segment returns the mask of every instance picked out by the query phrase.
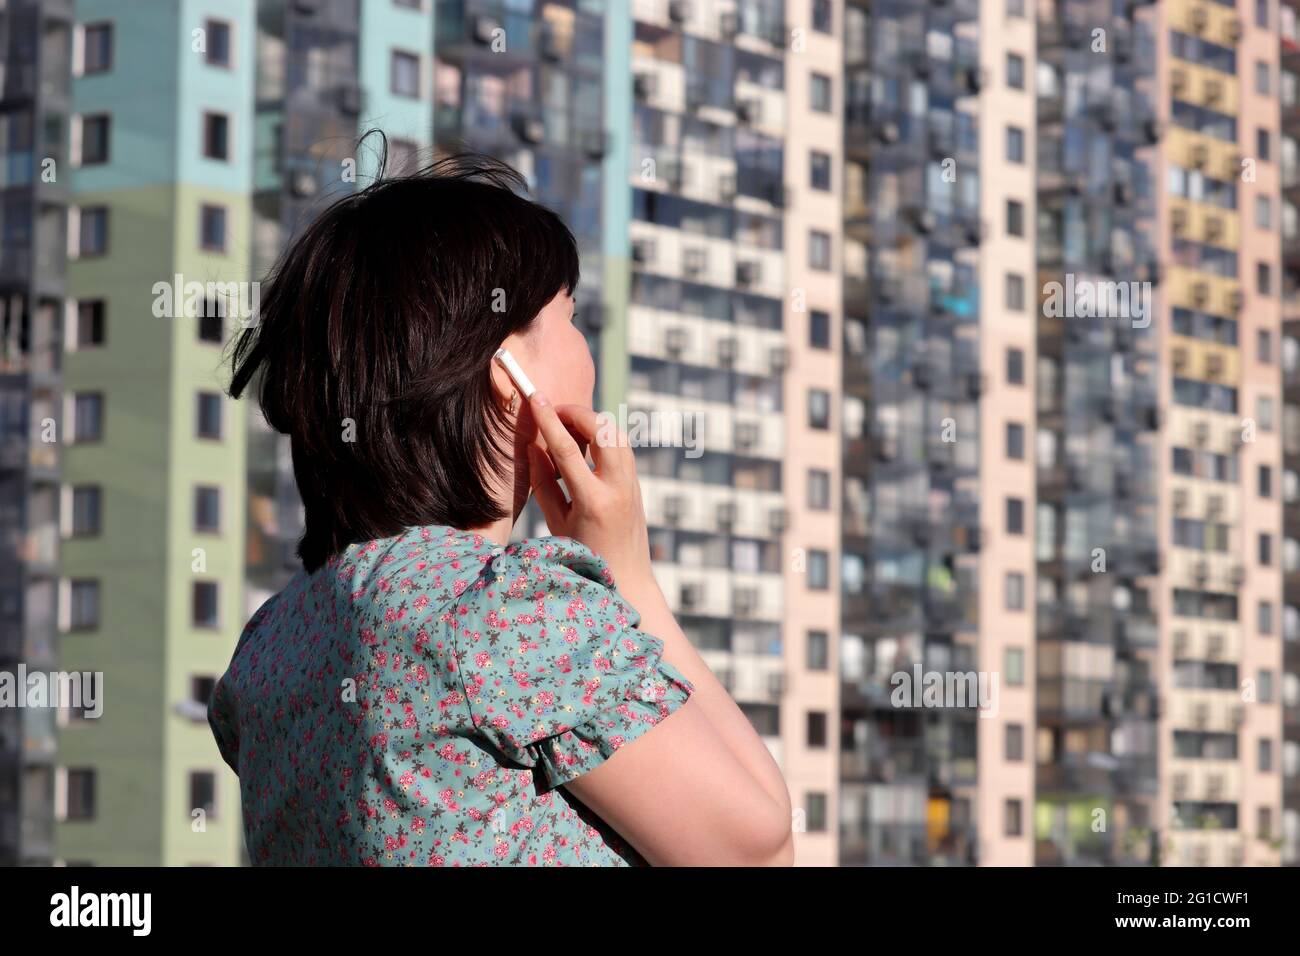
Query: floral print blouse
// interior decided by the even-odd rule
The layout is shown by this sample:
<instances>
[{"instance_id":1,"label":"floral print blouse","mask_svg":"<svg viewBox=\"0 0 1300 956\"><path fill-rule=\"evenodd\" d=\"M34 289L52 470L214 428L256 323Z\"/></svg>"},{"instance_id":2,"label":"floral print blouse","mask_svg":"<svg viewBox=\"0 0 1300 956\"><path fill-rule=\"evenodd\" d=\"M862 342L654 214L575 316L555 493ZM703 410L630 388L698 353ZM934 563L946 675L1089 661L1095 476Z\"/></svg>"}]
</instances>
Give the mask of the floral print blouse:
<instances>
[{"instance_id":1,"label":"floral print blouse","mask_svg":"<svg viewBox=\"0 0 1300 956\"><path fill-rule=\"evenodd\" d=\"M637 630L638 614L620 598L605 562L580 543L562 536L530 539L501 548L476 533L428 525L388 538L353 545L311 574L301 572L254 614L209 702L209 722L224 760L239 774L247 851L254 865L645 865L639 855L561 785L596 767L684 704L694 688L662 655L663 641Z\"/></svg>"}]
</instances>

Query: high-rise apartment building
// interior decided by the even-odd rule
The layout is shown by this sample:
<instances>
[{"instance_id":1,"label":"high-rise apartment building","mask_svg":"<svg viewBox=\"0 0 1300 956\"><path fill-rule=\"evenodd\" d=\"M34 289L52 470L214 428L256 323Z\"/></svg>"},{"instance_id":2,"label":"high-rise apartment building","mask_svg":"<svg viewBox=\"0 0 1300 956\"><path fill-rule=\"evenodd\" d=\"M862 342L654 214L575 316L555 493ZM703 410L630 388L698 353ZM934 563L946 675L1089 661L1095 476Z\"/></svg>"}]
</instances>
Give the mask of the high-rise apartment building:
<instances>
[{"instance_id":1,"label":"high-rise apartment building","mask_svg":"<svg viewBox=\"0 0 1300 956\"><path fill-rule=\"evenodd\" d=\"M58 421L65 293L64 252L69 177L66 142L71 46L72 2L16 1L0 6L0 598L0 671L17 674L20 666L47 673L55 663L60 502ZM0 707L0 865L47 864L53 857L56 716L53 710ZM72 323L94 330L95 316L73 316Z\"/></svg>"},{"instance_id":2,"label":"high-rise apartment building","mask_svg":"<svg viewBox=\"0 0 1300 956\"><path fill-rule=\"evenodd\" d=\"M683 627L764 737L790 784L800 865L1172 865L1300 863L1300 333L1297 117L1300 64L1295 0L628 0L11 0L0 8L0 664L105 672L104 717L0 708L0 862L223 864L241 860L238 785L213 748L202 707L248 615L296 570L301 518L286 439L268 431L255 407L224 401L223 350L256 291L221 284L257 280L326 202L370 182L382 128L394 170L462 145L508 160L575 231L584 267L578 311L598 364L596 405L633 428L657 575ZM965 698L930 700L916 682L969 674ZM519 533L542 531L531 511Z\"/></svg>"}]
</instances>

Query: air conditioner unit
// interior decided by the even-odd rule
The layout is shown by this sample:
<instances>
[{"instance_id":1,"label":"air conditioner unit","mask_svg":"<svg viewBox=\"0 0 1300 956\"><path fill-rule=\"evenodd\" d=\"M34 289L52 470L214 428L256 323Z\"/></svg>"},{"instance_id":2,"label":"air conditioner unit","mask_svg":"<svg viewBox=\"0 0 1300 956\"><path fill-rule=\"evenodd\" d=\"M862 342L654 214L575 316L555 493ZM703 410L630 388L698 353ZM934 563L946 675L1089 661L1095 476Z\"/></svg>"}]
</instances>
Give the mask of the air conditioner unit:
<instances>
[{"instance_id":1,"label":"air conditioner unit","mask_svg":"<svg viewBox=\"0 0 1300 956\"><path fill-rule=\"evenodd\" d=\"M1198 421L1193 426L1193 440L1198 447L1202 447L1207 444L1210 436L1210 427L1208 422Z\"/></svg>"},{"instance_id":2,"label":"air conditioner unit","mask_svg":"<svg viewBox=\"0 0 1300 956\"><path fill-rule=\"evenodd\" d=\"M1208 12L1204 7L1192 7L1190 14L1191 24L1194 30L1199 33L1204 31L1208 25Z\"/></svg>"},{"instance_id":3,"label":"air conditioner unit","mask_svg":"<svg viewBox=\"0 0 1300 956\"><path fill-rule=\"evenodd\" d=\"M684 23L690 18L692 9L689 0L670 0L668 7L668 16L671 21L679 25Z\"/></svg>"},{"instance_id":4,"label":"air conditioner unit","mask_svg":"<svg viewBox=\"0 0 1300 956\"><path fill-rule=\"evenodd\" d=\"M1190 787L1189 775L1185 773L1178 773L1173 775L1172 784L1173 795L1176 799L1184 797L1188 794Z\"/></svg>"},{"instance_id":5,"label":"air conditioner unit","mask_svg":"<svg viewBox=\"0 0 1300 956\"><path fill-rule=\"evenodd\" d=\"M707 250L696 248L689 248L683 251L683 272L689 277L698 277L706 271L707 265Z\"/></svg>"},{"instance_id":6,"label":"air conditioner unit","mask_svg":"<svg viewBox=\"0 0 1300 956\"><path fill-rule=\"evenodd\" d=\"M1225 636L1221 633L1214 633L1208 637L1206 652L1207 658L1215 658L1219 656L1224 652L1225 644Z\"/></svg>"},{"instance_id":7,"label":"air conditioner unit","mask_svg":"<svg viewBox=\"0 0 1300 956\"><path fill-rule=\"evenodd\" d=\"M1187 229L1189 216L1186 209L1180 207L1173 209L1171 216L1171 228L1176 235L1182 235Z\"/></svg>"},{"instance_id":8,"label":"air conditioner unit","mask_svg":"<svg viewBox=\"0 0 1300 956\"><path fill-rule=\"evenodd\" d=\"M1223 514L1225 506L1225 498L1221 495L1216 494L1208 496L1206 509L1207 517L1211 519L1217 519Z\"/></svg>"},{"instance_id":9,"label":"air conditioner unit","mask_svg":"<svg viewBox=\"0 0 1300 956\"><path fill-rule=\"evenodd\" d=\"M1195 703L1192 708L1192 723L1198 728L1202 729L1208 725L1210 716L1210 709L1208 704L1204 703Z\"/></svg>"},{"instance_id":10,"label":"air conditioner unit","mask_svg":"<svg viewBox=\"0 0 1300 956\"><path fill-rule=\"evenodd\" d=\"M1190 363L1188 351L1184 348L1179 347L1174 349L1172 355L1173 367L1176 372L1180 372L1185 371Z\"/></svg>"},{"instance_id":11,"label":"air conditioner unit","mask_svg":"<svg viewBox=\"0 0 1300 956\"><path fill-rule=\"evenodd\" d=\"M1224 360L1222 355L1213 354L1206 357L1205 369L1207 376L1211 378L1215 378L1221 375L1224 370Z\"/></svg>"},{"instance_id":12,"label":"air conditioner unit","mask_svg":"<svg viewBox=\"0 0 1300 956\"><path fill-rule=\"evenodd\" d=\"M730 529L735 523L737 516L737 506L735 502L731 501L718 502L716 514L717 525L722 529Z\"/></svg>"},{"instance_id":13,"label":"air conditioner unit","mask_svg":"<svg viewBox=\"0 0 1300 956\"><path fill-rule=\"evenodd\" d=\"M1222 98L1223 92L1223 86L1222 82L1216 79L1210 79L1205 82L1204 86L1205 96L1208 102L1212 103L1216 103Z\"/></svg>"},{"instance_id":14,"label":"air conditioner unit","mask_svg":"<svg viewBox=\"0 0 1300 956\"><path fill-rule=\"evenodd\" d=\"M646 264L650 262L654 259L655 246L653 240L646 238L642 238L633 240L632 247L633 260L640 264Z\"/></svg>"},{"instance_id":15,"label":"air conditioner unit","mask_svg":"<svg viewBox=\"0 0 1300 956\"><path fill-rule=\"evenodd\" d=\"M1185 656L1189 648L1190 642L1190 637L1187 631L1179 631L1174 633L1173 638L1173 646L1175 659Z\"/></svg>"},{"instance_id":16,"label":"air conditioner unit","mask_svg":"<svg viewBox=\"0 0 1300 956\"><path fill-rule=\"evenodd\" d=\"M1222 220L1217 217L1208 217L1205 223L1207 239L1213 241L1222 237L1224 230L1224 225Z\"/></svg>"},{"instance_id":17,"label":"air conditioner unit","mask_svg":"<svg viewBox=\"0 0 1300 956\"><path fill-rule=\"evenodd\" d=\"M758 261L744 260L736 263L735 275L737 285L748 287L754 285L760 280L761 272L761 265Z\"/></svg>"},{"instance_id":18,"label":"air conditioner unit","mask_svg":"<svg viewBox=\"0 0 1300 956\"><path fill-rule=\"evenodd\" d=\"M761 122L762 116L762 102L755 98L746 98L737 102L735 111L739 121L746 124L753 124Z\"/></svg>"},{"instance_id":19,"label":"air conditioner unit","mask_svg":"<svg viewBox=\"0 0 1300 956\"><path fill-rule=\"evenodd\" d=\"M789 528L789 513L787 509L783 508L776 508L771 511L769 515L769 528L772 534L777 535L783 534Z\"/></svg>"},{"instance_id":20,"label":"air conditioner unit","mask_svg":"<svg viewBox=\"0 0 1300 956\"><path fill-rule=\"evenodd\" d=\"M732 365L735 361L738 354L738 340L733 337L726 337L718 340L717 345L717 356L719 364L726 366Z\"/></svg>"},{"instance_id":21,"label":"air conditioner unit","mask_svg":"<svg viewBox=\"0 0 1300 956\"><path fill-rule=\"evenodd\" d=\"M665 349L670 354L676 356L685 351L689 343L689 332L683 327L670 327L665 332Z\"/></svg>"},{"instance_id":22,"label":"air conditioner unit","mask_svg":"<svg viewBox=\"0 0 1300 956\"><path fill-rule=\"evenodd\" d=\"M471 34L476 43L483 45L490 45L501 28L500 23L493 18L485 15L478 15L473 18L471 26Z\"/></svg>"},{"instance_id":23,"label":"air conditioner unit","mask_svg":"<svg viewBox=\"0 0 1300 956\"><path fill-rule=\"evenodd\" d=\"M733 592L733 613L739 617L748 617L756 611L759 605L759 596L756 590L752 588L736 588Z\"/></svg>"},{"instance_id":24,"label":"air conditioner unit","mask_svg":"<svg viewBox=\"0 0 1300 956\"><path fill-rule=\"evenodd\" d=\"M1192 165L1198 169L1204 168L1209 163L1209 147L1202 143L1194 144L1191 151L1191 157Z\"/></svg>"},{"instance_id":25,"label":"air conditioner unit","mask_svg":"<svg viewBox=\"0 0 1300 956\"><path fill-rule=\"evenodd\" d=\"M1233 289L1228 296L1228 304L1230 309L1234 312L1240 312L1244 306L1244 293L1239 289Z\"/></svg>"},{"instance_id":26,"label":"air conditioner unit","mask_svg":"<svg viewBox=\"0 0 1300 956\"><path fill-rule=\"evenodd\" d=\"M785 371L790 366L790 351L788 347L784 345L778 345L772 347L769 352L769 366L773 373L778 374Z\"/></svg>"},{"instance_id":27,"label":"air conditioner unit","mask_svg":"<svg viewBox=\"0 0 1300 956\"><path fill-rule=\"evenodd\" d=\"M758 443L760 436L759 428L756 423L748 422L738 422L734 424L733 435L733 443L738 449L745 450L751 449Z\"/></svg>"},{"instance_id":28,"label":"air conditioner unit","mask_svg":"<svg viewBox=\"0 0 1300 956\"><path fill-rule=\"evenodd\" d=\"M724 11L719 16L719 33L721 37L728 39L734 38L740 32L740 20L738 12L734 11Z\"/></svg>"},{"instance_id":29,"label":"air conditioner unit","mask_svg":"<svg viewBox=\"0 0 1300 956\"><path fill-rule=\"evenodd\" d=\"M1181 70L1176 69L1171 72L1170 78L1172 91L1175 95L1179 95L1185 92L1187 87L1187 76L1185 72Z\"/></svg>"},{"instance_id":30,"label":"air conditioner unit","mask_svg":"<svg viewBox=\"0 0 1300 956\"><path fill-rule=\"evenodd\" d=\"M633 84L634 94L637 100L644 101L652 97L655 93L657 88L657 84L655 75L648 73L638 73L634 75Z\"/></svg>"},{"instance_id":31,"label":"air conditioner unit","mask_svg":"<svg viewBox=\"0 0 1300 956\"><path fill-rule=\"evenodd\" d=\"M346 84L338 88L336 96L339 110L346 115L355 116L361 113L363 106L361 88L353 84Z\"/></svg>"},{"instance_id":32,"label":"air conditioner unit","mask_svg":"<svg viewBox=\"0 0 1300 956\"><path fill-rule=\"evenodd\" d=\"M1208 283L1204 282L1196 282L1193 286L1193 300L1197 306L1203 306L1208 302L1210 295L1210 289Z\"/></svg>"},{"instance_id":33,"label":"air conditioner unit","mask_svg":"<svg viewBox=\"0 0 1300 956\"><path fill-rule=\"evenodd\" d=\"M664 497L662 504L662 509L664 518L667 523L675 525L682 519L685 511L685 500L681 496L675 495L669 495Z\"/></svg>"},{"instance_id":34,"label":"air conditioner unit","mask_svg":"<svg viewBox=\"0 0 1300 956\"><path fill-rule=\"evenodd\" d=\"M1189 493L1187 489L1175 489L1173 496L1173 507L1176 513L1183 513L1187 508L1189 504Z\"/></svg>"},{"instance_id":35,"label":"air conditioner unit","mask_svg":"<svg viewBox=\"0 0 1300 956\"><path fill-rule=\"evenodd\" d=\"M694 609L704 605L705 595L703 586L697 583L683 584L679 590L680 600L680 606L685 610Z\"/></svg>"},{"instance_id":36,"label":"air conditioner unit","mask_svg":"<svg viewBox=\"0 0 1300 956\"><path fill-rule=\"evenodd\" d=\"M513 125L515 133L521 141L534 145L541 144L545 139L545 125L541 118L519 115L514 118Z\"/></svg>"}]
</instances>

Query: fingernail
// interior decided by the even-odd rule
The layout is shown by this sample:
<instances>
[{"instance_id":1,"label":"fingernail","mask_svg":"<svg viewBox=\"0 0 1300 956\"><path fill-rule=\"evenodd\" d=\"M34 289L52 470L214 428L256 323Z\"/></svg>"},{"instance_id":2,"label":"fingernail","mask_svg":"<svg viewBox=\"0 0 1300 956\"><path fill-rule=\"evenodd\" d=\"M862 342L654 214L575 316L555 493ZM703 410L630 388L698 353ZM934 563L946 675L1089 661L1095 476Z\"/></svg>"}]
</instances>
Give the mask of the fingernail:
<instances>
[{"instance_id":1,"label":"fingernail","mask_svg":"<svg viewBox=\"0 0 1300 956\"><path fill-rule=\"evenodd\" d=\"M544 407L550 404L549 400L543 392L539 391L535 391L530 399L539 407Z\"/></svg>"}]
</instances>

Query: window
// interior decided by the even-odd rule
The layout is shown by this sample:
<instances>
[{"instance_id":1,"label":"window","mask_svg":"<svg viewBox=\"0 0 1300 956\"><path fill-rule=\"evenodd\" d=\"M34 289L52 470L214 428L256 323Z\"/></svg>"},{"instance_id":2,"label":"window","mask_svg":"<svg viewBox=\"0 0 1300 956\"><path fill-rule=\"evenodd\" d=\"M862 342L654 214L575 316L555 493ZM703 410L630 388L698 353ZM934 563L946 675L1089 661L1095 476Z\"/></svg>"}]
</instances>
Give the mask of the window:
<instances>
[{"instance_id":1,"label":"window","mask_svg":"<svg viewBox=\"0 0 1300 956\"><path fill-rule=\"evenodd\" d=\"M1007 686L1024 686L1024 651L1020 648L1006 648L1004 655L1004 676Z\"/></svg>"},{"instance_id":2,"label":"window","mask_svg":"<svg viewBox=\"0 0 1300 956\"><path fill-rule=\"evenodd\" d=\"M207 819L216 819L216 781L215 774L209 771L194 771L189 774L190 806L191 817L194 810L201 810Z\"/></svg>"},{"instance_id":3,"label":"window","mask_svg":"<svg viewBox=\"0 0 1300 956\"><path fill-rule=\"evenodd\" d=\"M1260 840L1269 840L1273 839L1272 815L1270 807L1259 807L1257 810L1257 835Z\"/></svg>"},{"instance_id":4,"label":"window","mask_svg":"<svg viewBox=\"0 0 1300 956\"><path fill-rule=\"evenodd\" d=\"M419 98L421 84L420 75L420 60L417 55L395 50L392 53L390 68L390 91L395 95L411 98Z\"/></svg>"},{"instance_id":5,"label":"window","mask_svg":"<svg viewBox=\"0 0 1300 956\"><path fill-rule=\"evenodd\" d=\"M1269 162L1271 158L1271 135L1269 130L1260 127L1257 131L1257 142L1256 151L1258 160L1262 162Z\"/></svg>"},{"instance_id":6,"label":"window","mask_svg":"<svg viewBox=\"0 0 1300 956\"><path fill-rule=\"evenodd\" d=\"M829 668L829 634L824 631L810 631L807 635L807 656L806 665L809 670L823 671Z\"/></svg>"},{"instance_id":7,"label":"window","mask_svg":"<svg viewBox=\"0 0 1300 956\"><path fill-rule=\"evenodd\" d=\"M205 26L206 38L206 49L205 58L207 64L220 67L231 67L232 61L231 27L228 22L208 19Z\"/></svg>"},{"instance_id":8,"label":"window","mask_svg":"<svg viewBox=\"0 0 1300 956\"><path fill-rule=\"evenodd\" d=\"M1024 499L1009 497L1005 499L1005 510L1006 530L1008 534L1020 535L1024 533Z\"/></svg>"},{"instance_id":9,"label":"window","mask_svg":"<svg viewBox=\"0 0 1300 956\"><path fill-rule=\"evenodd\" d=\"M832 188L831 175L831 155L815 150L810 152L810 188L821 191L828 191Z\"/></svg>"},{"instance_id":10,"label":"window","mask_svg":"<svg viewBox=\"0 0 1300 956\"><path fill-rule=\"evenodd\" d=\"M201 676L195 676L191 678L191 700L206 707L209 703L216 684L216 678L206 675Z\"/></svg>"},{"instance_id":11,"label":"window","mask_svg":"<svg viewBox=\"0 0 1300 956\"><path fill-rule=\"evenodd\" d=\"M1272 398L1267 396L1260 396L1257 401L1256 417L1258 426L1262 431L1272 431L1274 426L1274 406Z\"/></svg>"},{"instance_id":12,"label":"window","mask_svg":"<svg viewBox=\"0 0 1300 956\"><path fill-rule=\"evenodd\" d=\"M1008 199L1006 205L1006 231L1009 236L1024 237L1024 206L1022 202Z\"/></svg>"},{"instance_id":13,"label":"window","mask_svg":"<svg viewBox=\"0 0 1300 956\"><path fill-rule=\"evenodd\" d=\"M199 392L197 398L196 437L203 439L221 440L222 435L222 406L220 393L212 392Z\"/></svg>"},{"instance_id":14,"label":"window","mask_svg":"<svg viewBox=\"0 0 1300 956\"><path fill-rule=\"evenodd\" d=\"M108 248L108 221L109 213L107 207L81 207L78 216L78 231L77 254L82 258L106 255Z\"/></svg>"},{"instance_id":15,"label":"window","mask_svg":"<svg viewBox=\"0 0 1300 956\"><path fill-rule=\"evenodd\" d=\"M831 348L831 317L828 312L820 310L810 310L809 345L814 348L827 349Z\"/></svg>"},{"instance_id":16,"label":"window","mask_svg":"<svg viewBox=\"0 0 1300 956\"><path fill-rule=\"evenodd\" d=\"M1272 535L1267 533L1259 533L1257 543L1258 561L1261 566L1271 566L1272 562Z\"/></svg>"},{"instance_id":17,"label":"window","mask_svg":"<svg viewBox=\"0 0 1300 956\"><path fill-rule=\"evenodd\" d=\"M106 72L112 69L113 55L113 25L109 23L85 25L83 34L82 75L88 75Z\"/></svg>"},{"instance_id":18,"label":"window","mask_svg":"<svg viewBox=\"0 0 1300 956\"><path fill-rule=\"evenodd\" d=\"M1262 230L1270 230L1272 227L1272 207L1270 197L1266 196L1257 196L1255 201L1256 221L1257 227Z\"/></svg>"},{"instance_id":19,"label":"window","mask_svg":"<svg viewBox=\"0 0 1300 956\"><path fill-rule=\"evenodd\" d=\"M1005 579L1004 590L1005 606L1007 610L1023 610L1025 606L1025 582L1024 575L1019 572L1007 572Z\"/></svg>"},{"instance_id":20,"label":"window","mask_svg":"<svg viewBox=\"0 0 1300 956\"><path fill-rule=\"evenodd\" d=\"M1011 460L1025 460L1025 428L1023 424L1017 423L1006 423L1006 457Z\"/></svg>"},{"instance_id":21,"label":"window","mask_svg":"<svg viewBox=\"0 0 1300 956\"><path fill-rule=\"evenodd\" d=\"M1272 471L1271 466L1265 465L1259 465L1257 475L1257 493L1260 498L1272 498Z\"/></svg>"},{"instance_id":22,"label":"window","mask_svg":"<svg viewBox=\"0 0 1300 956\"><path fill-rule=\"evenodd\" d=\"M1016 348L1007 348L1005 355L1005 374L1008 385L1023 385L1025 381L1025 359L1023 350Z\"/></svg>"},{"instance_id":23,"label":"window","mask_svg":"<svg viewBox=\"0 0 1300 956\"><path fill-rule=\"evenodd\" d=\"M196 532L216 533L220 531L220 487L201 485L194 488L194 528Z\"/></svg>"},{"instance_id":24,"label":"window","mask_svg":"<svg viewBox=\"0 0 1300 956\"><path fill-rule=\"evenodd\" d=\"M819 469L808 469L808 507L813 510L830 510L830 472Z\"/></svg>"},{"instance_id":25,"label":"window","mask_svg":"<svg viewBox=\"0 0 1300 956\"><path fill-rule=\"evenodd\" d=\"M827 431L830 427L830 393L822 389L810 389L808 395L809 428Z\"/></svg>"},{"instance_id":26,"label":"window","mask_svg":"<svg viewBox=\"0 0 1300 956\"><path fill-rule=\"evenodd\" d=\"M1273 632L1273 605L1271 601L1261 600L1257 606L1257 632L1262 635L1271 635Z\"/></svg>"},{"instance_id":27,"label":"window","mask_svg":"<svg viewBox=\"0 0 1300 956\"><path fill-rule=\"evenodd\" d=\"M1022 724L1009 723L1005 727L1005 760L1010 761L1023 761L1024 728Z\"/></svg>"},{"instance_id":28,"label":"window","mask_svg":"<svg viewBox=\"0 0 1300 956\"><path fill-rule=\"evenodd\" d=\"M1266 669L1260 669L1257 673L1257 694L1259 703L1264 704L1269 704L1273 702L1274 696L1274 687L1273 672Z\"/></svg>"},{"instance_id":29,"label":"window","mask_svg":"<svg viewBox=\"0 0 1300 956\"><path fill-rule=\"evenodd\" d=\"M1023 90L1025 86L1025 62L1023 56L1016 53L1008 52L1006 58L1006 81L1009 88Z\"/></svg>"},{"instance_id":30,"label":"window","mask_svg":"<svg viewBox=\"0 0 1300 956\"><path fill-rule=\"evenodd\" d=\"M81 126L80 165L87 166L104 164L110 161L110 150L111 121L107 113L82 117Z\"/></svg>"},{"instance_id":31,"label":"window","mask_svg":"<svg viewBox=\"0 0 1300 956\"><path fill-rule=\"evenodd\" d=\"M73 345L73 348L78 350L87 348L102 347L106 341L105 304L104 300L82 300L77 303L77 322Z\"/></svg>"},{"instance_id":32,"label":"window","mask_svg":"<svg viewBox=\"0 0 1300 956\"><path fill-rule=\"evenodd\" d=\"M1255 84L1256 90L1259 95L1266 96L1270 95L1271 79L1271 73L1269 65L1266 61L1257 61L1255 65Z\"/></svg>"},{"instance_id":33,"label":"window","mask_svg":"<svg viewBox=\"0 0 1300 956\"><path fill-rule=\"evenodd\" d=\"M94 820L96 812L96 770L88 768L68 768L65 773L65 806L64 821L79 822Z\"/></svg>"},{"instance_id":34,"label":"window","mask_svg":"<svg viewBox=\"0 0 1300 956\"><path fill-rule=\"evenodd\" d=\"M826 550L812 549L808 553L808 585L810 589L819 590L826 590L830 587L829 576L829 554Z\"/></svg>"},{"instance_id":35,"label":"window","mask_svg":"<svg viewBox=\"0 0 1300 956\"><path fill-rule=\"evenodd\" d=\"M1011 17L1025 17L1025 5L1024 0L1006 0L1005 7L1006 16Z\"/></svg>"},{"instance_id":36,"label":"window","mask_svg":"<svg viewBox=\"0 0 1300 956\"><path fill-rule=\"evenodd\" d=\"M827 796L823 793L807 793L806 798L806 817L805 822L806 832L825 832L827 825Z\"/></svg>"},{"instance_id":37,"label":"window","mask_svg":"<svg viewBox=\"0 0 1300 956\"><path fill-rule=\"evenodd\" d=\"M101 520L102 488L96 485L85 485L72 488L72 509L71 532L73 536L93 536L101 533Z\"/></svg>"},{"instance_id":38,"label":"window","mask_svg":"<svg viewBox=\"0 0 1300 956\"><path fill-rule=\"evenodd\" d=\"M1024 279L1021 275L1013 273L1007 273L1005 277L1004 296L1006 309L1014 311L1023 311L1025 307L1025 288Z\"/></svg>"},{"instance_id":39,"label":"window","mask_svg":"<svg viewBox=\"0 0 1300 956\"><path fill-rule=\"evenodd\" d=\"M1258 262L1256 270L1257 286L1257 293L1262 296L1267 296L1272 294L1272 281L1271 283L1272 272L1270 264L1262 262Z\"/></svg>"},{"instance_id":40,"label":"window","mask_svg":"<svg viewBox=\"0 0 1300 956\"><path fill-rule=\"evenodd\" d=\"M230 157L229 130L229 117L224 114L209 112L205 112L203 122L203 156L208 159L223 161L228 161Z\"/></svg>"},{"instance_id":41,"label":"window","mask_svg":"<svg viewBox=\"0 0 1300 956\"><path fill-rule=\"evenodd\" d=\"M828 233L817 230L811 230L809 236L809 268L821 271L828 271L832 268L831 255L831 237Z\"/></svg>"},{"instance_id":42,"label":"window","mask_svg":"<svg viewBox=\"0 0 1300 956\"><path fill-rule=\"evenodd\" d=\"M79 579L70 581L69 590L70 607L69 620L69 629L73 631L93 630L99 627L101 608L100 595L101 597L100 581L93 579Z\"/></svg>"},{"instance_id":43,"label":"window","mask_svg":"<svg viewBox=\"0 0 1300 956\"><path fill-rule=\"evenodd\" d=\"M810 89L810 104L812 111L826 113L832 112L832 81L829 76L815 72L811 74Z\"/></svg>"},{"instance_id":44,"label":"window","mask_svg":"<svg viewBox=\"0 0 1300 956\"><path fill-rule=\"evenodd\" d=\"M807 747L812 748L825 748L827 744L827 716L825 712L811 711L807 713L806 733Z\"/></svg>"},{"instance_id":45,"label":"window","mask_svg":"<svg viewBox=\"0 0 1300 956\"><path fill-rule=\"evenodd\" d=\"M1017 837L1022 835L1022 802L1018 799L1006 799L1004 806L1004 835L1011 837Z\"/></svg>"},{"instance_id":46,"label":"window","mask_svg":"<svg viewBox=\"0 0 1300 956\"><path fill-rule=\"evenodd\" d=\"M200 212L200 245L203 250L220 253L226 251L226 211L223 207L207 204L202 204Z\"/></svg>"},{"instance_id":47,"label":"window","mask_svg":"<svg viewBox=\"0 0 1300 956\"><path fill-rule=\"evenodd\" d=\"M812 8L811 17L813 29L818 32L828 34L833 33L833 7L832 0L812 0Z\"/></svg>"},{"instance_id":48,"label":"window","mask_svg":"<svg viewBox=\"0 0 1300 956\"><path fill-rule=\"evenodd\" d=\"M219 625L218 581L194 581L192 589L192 623L194 627L209 629L216 629Z\"/></svg>"},{"instance_id":49,"label":"window","mask_svg":"<svg viewBox=\"0 0 1300 956\"><path fill-rule=\"evenodd\" d=\"M1024 162L1025 146L1025 138L1023 129L1015 126L1006 126L1006 155L1007 161L1020 164Z\"/></svg>"},{"instance_id":50,"label":"window","mask_svg":"<svg viewBox=\"0 0 1300 956\"><path fill-rule=\"evenodd\" d=\"M198 327L197 334L200 342L215 344L221 344L224 340L223 318L220 313L220 307L214 302L206 302L204 308L204 314L198 318Z\"/></svg>"},{"instance_id":51,"label":"window","mask_svg":"<svg viewBox=\"0 0 1300 956\"><path fill-rule=\"evenodd\" d=\"M1267 29L1269 25L1269 8L1270 0L1256 0L1255 5L1255 21L1257 26L1263 28Z\"/></svg>"},{"instance_id":52,"label":"window","mask_svg":"<svg viewBox=\"0 0 1300 956\"><path fill-rule=\"evenodd\" d=\"M73 408L73 441L78 443L100 441L104 433L104 396L100 393L78 393L74 395Z\"/></svg>"},{"instance_id":53,"label":"window","mask_svg":"<svg viewBox=\"0 0 1300 956\"><path fill-rule=\"evenodd\" d=\"M1259 772L1267 773L1273 771L1273 747L1271 739L1263 738L1258 741L1258 768Z\"/></svg>"},{"instance_id":54,"label":"window","mask_svg":"<svg viewBox=\"0 0 1300 956\"><path fill-rule=\"evenodd\" d=\"M1258 330L1256 338L1257 348L1257 360L1263 363L1269 363L1273 362L1273 348L1271 331L1267 330Z\"/></svg>"}]
</instances>

